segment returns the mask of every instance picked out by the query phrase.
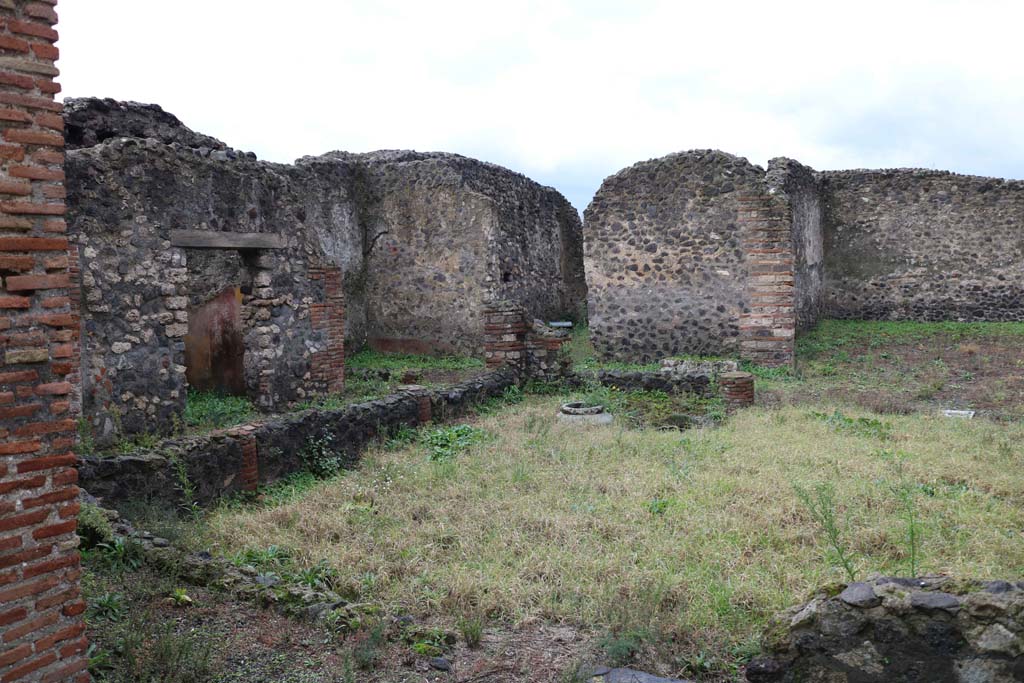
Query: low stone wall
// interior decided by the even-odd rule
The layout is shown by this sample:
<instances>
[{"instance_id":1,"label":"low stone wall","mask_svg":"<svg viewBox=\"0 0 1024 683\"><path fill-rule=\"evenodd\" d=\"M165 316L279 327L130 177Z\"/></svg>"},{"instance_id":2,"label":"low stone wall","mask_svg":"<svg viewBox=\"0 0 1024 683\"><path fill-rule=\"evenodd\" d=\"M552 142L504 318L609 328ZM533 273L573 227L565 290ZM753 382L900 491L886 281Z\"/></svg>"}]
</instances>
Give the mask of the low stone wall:
<instances>
[{"instance_id":1,"label":"low stone wall","mask_svg":"<svg viewBox=\"0 0 1024 683\"><path fill-rule=\"evenodd\" d=\"M711 376L704 374L696 374L686 375L657 372L606 370L600 370L592 373L583 373L579 375L584 381L588 379L595 381L605 386L609 386L628 391L662 391L670 394L693 393L703 397L711 396L714 392Z\"/></svg>"},{"instance_id":2,"label":"low stone wall","mask_svg":"<svg viewBox=\"0 0 1024 683\"><path fill-rule=\"evenodd\" d=\"M419 389L348 406L339 410L310 410L196 437L166 440L152 451L113 457L89 455L79 458L80 485L110 507L129 499L144 499L175 504L184 502L180 484L183 471L194 488L194 501L206 506L222 497L254 489L257 483L266 484L305 468L302 453L313 439L328 439L327 445L340 453L347 467L355 463L361 450L375 437L401 425L415 426L432 419L449 419L463 414L476 403L501 394L508 387L519 383L519 373L504 367L465 382L441 389Z\"/></svg>"},{"instance_id":3,"label":"low stone wall","mask_svg":"<svg viewBox=\"0 0 1024 683\"><path fill-rule=\"evenodd\" d=\"M1024 582L1010 583L1005 581L959 582L947 577L928 577L920 579L881 578L865 583L851 583L837 592L821 592L808 602L778 615L766 645L766 654L750 662L745 676L753 683L824 681L871 683L913 682L946 683L1007 683L1024 680Z\"/></svg>"}]
</instances>

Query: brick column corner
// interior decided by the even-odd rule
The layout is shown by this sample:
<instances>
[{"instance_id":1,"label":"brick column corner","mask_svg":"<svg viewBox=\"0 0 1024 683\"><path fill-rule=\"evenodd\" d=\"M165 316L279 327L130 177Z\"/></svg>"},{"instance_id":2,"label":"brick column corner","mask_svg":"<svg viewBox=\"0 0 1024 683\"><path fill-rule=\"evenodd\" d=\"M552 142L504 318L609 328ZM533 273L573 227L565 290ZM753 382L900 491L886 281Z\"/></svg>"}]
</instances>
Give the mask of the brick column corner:
<instances>
[{"instance_id":1,"label":"brick column corner","mask_svg":"<svg viewBox=\"0 0 1024 683\"><path fill-rule=\"evenodd\" d=\"M78 397L79 325L76 302L78 283L77 254L66 238L62 105L53 98L58 91L55 0L1 0L0 5L0 171L0 632L0 682L17 683L32 681L84 683L89 680L84 621L85 604L80 595L80 560L76 532L78 510L74 445Z\"/></svg>"},{"instance_id":2,"label":"brick column corner","mask_svg":"<svg viewBox=\"0 0 1024 683\"><path fill-rule=\"evenodd\" d=\"M718 378L718 383L728 411L732 412L737 409L752 406L755 400L755 377L750 373L738 371L721 373Z\"/></svg>"},{"instance_id":3,"label":"brick column corner","mask_svg":"<svg viewBox=\"0 0 1024 683\"><path fill-rule=\"evenodd\" d=\"M336 266L318 266L309 268L309 279L321 281L324 295L322 302L311 305L311 319L314 330L321 330L324 334L325 348L314 354L312 361L313 378L325 393L339 393L344 390L345 382L344 320L345 316L342 270Z\"/></svg>"},{"instance_id":4,"label":"brick column corner","mask_svg":"<svg viewBox=\"0 0 1024 683\"><path fill-rule=\"evenodd\" d=\"M486 365L489 369L507 366L523 369L526 363L527 337L529 330L525 310L520 304L512 301L499 300L485 303L484 310L484 345Z\"/></svg>"},{"instance_id":5,"label":"brick column corner","mask_svg":"<svg viewBox=\"0 0 1024 683\"><path fill-rule=\"evenodd\" d=\"M738 218L747 272L746 292L749 309L741 316L739 341L741 357L761 365L777 366L790 364L794 362L796 322L794 272L794 250L791 231L791 210L771 195L751 193L740 197L741 207Z\"/></svg>"}]
</instances>

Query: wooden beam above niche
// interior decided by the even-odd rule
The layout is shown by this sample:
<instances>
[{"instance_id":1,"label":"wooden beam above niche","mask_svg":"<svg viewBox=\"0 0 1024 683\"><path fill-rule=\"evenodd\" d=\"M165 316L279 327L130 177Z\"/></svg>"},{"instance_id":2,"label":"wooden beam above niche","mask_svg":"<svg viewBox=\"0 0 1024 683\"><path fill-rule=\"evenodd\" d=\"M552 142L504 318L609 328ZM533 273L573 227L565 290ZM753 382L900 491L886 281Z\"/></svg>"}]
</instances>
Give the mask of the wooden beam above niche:
<instances>
[{"instance_id":1,"label":"wooden beam above niche","mask_svg":"<svg viewBox=\"0 0 1024 683\"><path fill-rule=\"evenodd\" d=\"M170 234L171 245L177 247L223 249L280 249L285 247L284 242L280 235L269 233L244 233L189 230L172 230Z\"/></svg>"}]
</instances>

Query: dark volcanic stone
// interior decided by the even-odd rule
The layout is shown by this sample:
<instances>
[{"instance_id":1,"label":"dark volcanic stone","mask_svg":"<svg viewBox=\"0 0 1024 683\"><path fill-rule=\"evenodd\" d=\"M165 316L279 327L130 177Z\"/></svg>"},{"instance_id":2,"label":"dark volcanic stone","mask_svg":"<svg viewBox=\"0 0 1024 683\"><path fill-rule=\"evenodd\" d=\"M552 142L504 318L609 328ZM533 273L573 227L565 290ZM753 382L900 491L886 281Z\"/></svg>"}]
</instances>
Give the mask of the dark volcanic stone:
<instances>
[{"instance_id":1,"label":"dark volcanic stone","mask_svg":"<svg viewBox=\"0 0 1024 683\"><path fill-rule=\"evenodd\" d=\"M868 584L861 582L855 582L848 585L846 589L840 594L840 598L846 603L857 607L868 608L874 607L881 604L881 599L875 593L872 587Z\"/></svg>"},{"instance_id":2,"label":"dark volcanic stone","mask_svg":"<svg viewBox=\"0 0 1024 683\"><path fill-rule=\"evenodd\" d=\"M942 610L954 612L960 609L960 600L955 596L947 593L928 591L914 592L911 597L911 605L916 608L930 610Z\"/></svg>"}]
</instances>

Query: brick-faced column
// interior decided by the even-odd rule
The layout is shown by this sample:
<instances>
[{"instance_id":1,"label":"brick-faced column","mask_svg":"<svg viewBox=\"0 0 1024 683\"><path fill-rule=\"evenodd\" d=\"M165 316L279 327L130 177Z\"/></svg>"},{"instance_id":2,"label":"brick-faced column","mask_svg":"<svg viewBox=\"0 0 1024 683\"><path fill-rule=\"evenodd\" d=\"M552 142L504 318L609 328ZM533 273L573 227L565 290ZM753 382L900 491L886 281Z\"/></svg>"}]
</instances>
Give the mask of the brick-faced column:
<instances>
[{"instance_id":1,"label":"brick-faced column","mask_svg":"<svg viewBox=\"0 0 1024 683\"><path fill-rule=\"evenodd\" d=\"M259 465L258 448L255 436L256 428L252 425L243 425L231 428L225 433L239 444L242 452L242 466L240 475L242 491L257 491L259 483Z\"/></svg>"},{"instance_id":2,"label":"brick-faced column","mask_svg":"<svg viewBox=\"0 0 1024 683\"><path fill-rule=\"evenodd\" d=\"M423 424L429 423L432 419L432 405L430 393L425 393L417 396L417 405L418 409L417 416L418 423Z\"/></svg>"},{"instance_id":3,"label":"brick-faced column","mask_svg":"<svg viewBox=\"0 0 1024 683\"><path fill-rule=\"evenodd\" d=\"M790 208L770 194L752 194L739 197L741 205L738 218L747 270L746 293L750 309L740 317L740 354L743 358L768 367L793 363L796 325L794 273L794 248L792 240Z\"/></svg>"},{"instance_id":4,"label":"brick-faced column","mask_svg":"<svg viewBox=\"0 0 1024 683\"><path fill-rule=\"evenodd\" d=\"M326 347L315 354L312 359L314 380L321 385L323 391L329 393L337 393L344 390L345 353L344 348L344 307L343 280L340 268L333 266L310 267L310 279L322 282L324 297L322 303L311 305L311 317L313 328L324 333Z\"/></svg>"},{"instance_id":5,"label":"brick-faced column","mask_svg":"<svg viewBox=\"0 0 1024 683\"><path fill-rule=\"evenodd\" d=\"M721 374L718 378L718 382L722 396L725 401L727 408L730 412L737 409L753 405L755 400L754 377L751 373L736 371Z\"/></svg>"},{"instance_id":6,"label":"brick-faced column","mask_svg":"<svg viewBox=\"0 0 1024 683\"><path fill-rule=\"evenodd\" d=\"M525 309L515 302L502 300L485 303L484 311L485 340L484 342L486 365L489 369L504 366L511 366L522 369L526 362L527 336L529 329L525 315Z\"/></svg>"},{"instance_id":7,"label":"brick-faced column","mask_svg":"<svg viewBox=\"0 0 1024 683\"><path fill-rule=\"evenodd\" d=\"M60 103L54 101L57 51L55 0L0 0L0 281L0 637L0 679L2 683L88 681L83 601L79 593L80 561L75 533L78 510L74 448L79 349L77 253L70 249L64 220L63 125Z\"/></svg>"}]
</instances>

